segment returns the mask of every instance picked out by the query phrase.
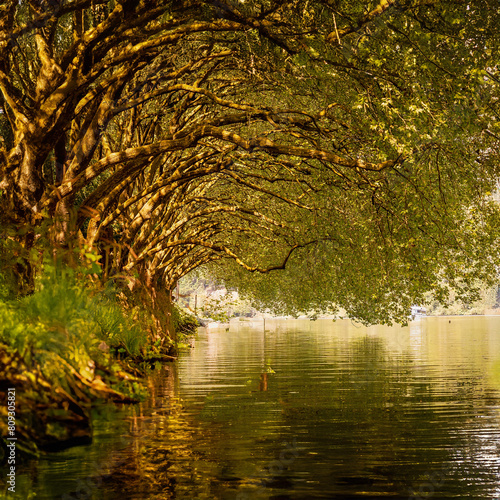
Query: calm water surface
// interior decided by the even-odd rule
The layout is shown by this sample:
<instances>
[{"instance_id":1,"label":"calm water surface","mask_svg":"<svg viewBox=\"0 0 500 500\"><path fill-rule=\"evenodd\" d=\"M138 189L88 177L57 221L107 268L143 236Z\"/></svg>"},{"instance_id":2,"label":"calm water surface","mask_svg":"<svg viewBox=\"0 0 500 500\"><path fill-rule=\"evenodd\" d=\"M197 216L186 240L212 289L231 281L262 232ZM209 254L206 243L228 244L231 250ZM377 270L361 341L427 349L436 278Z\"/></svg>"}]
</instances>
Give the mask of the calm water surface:
<instances>
[{"instance_id":1,"label":"calm water surface","mask_svg":"<svg viewBox=\"0 0 500 500\"><path fill-rule=\"evenodd\" d=\"M229 327L200 332L195 348L183 354L177 365L151 379L151 398L145 403L128 409L112 420L98 422L94 445L57 454L17 478L19 487L33 488L37 499L189 499L284 500L374 498L441 499L447 498L500 499L500 317L451 318L424 318L405 327L361 327L349 321L279 321L253 322L233 321Z\"/></svg>"}]
</instances>

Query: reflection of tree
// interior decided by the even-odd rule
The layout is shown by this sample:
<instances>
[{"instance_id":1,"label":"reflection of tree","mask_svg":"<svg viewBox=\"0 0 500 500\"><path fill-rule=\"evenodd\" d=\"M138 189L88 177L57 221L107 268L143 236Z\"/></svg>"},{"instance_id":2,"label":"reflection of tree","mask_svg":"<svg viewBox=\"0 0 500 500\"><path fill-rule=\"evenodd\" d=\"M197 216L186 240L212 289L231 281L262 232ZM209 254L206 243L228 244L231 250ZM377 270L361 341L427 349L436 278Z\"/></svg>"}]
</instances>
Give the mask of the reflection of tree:
<instances>
[{"instance_id":1,"label":"reflection of tree","mask_svg":"<svg viewBox=\"0 0 500 500\"><path fill-rule=\"evenodd\" d=\"M111 471L109 486L116 492L126 488L138 498L213 498L236 498L239 493L249 494L248 498L268 498L273 495L290 493L307 498L316 494L345 496L359 492L384 492L407 497L431 484L435 499L453 495L463 498L467 479L470 498L487 498L496 480L495 471L500 462L494 441L497 431L493 413L499 401L492 393L483 392L484 382L479 372L465 371L451 379L447 361L430 365L407 353L393 354L384 338L367 336L349 340L349 333L333 339L323 335L311 336L306 347L300 334L292 330L282 333L275 331L266 336L266 356L272 356L275 372L267 391L258 391L263 341L261 331L250 330L247 336L217 336L217 356L207 364L203 350L194 350L182 373L189 381L214 384L214 389L204 389L203 396L192 396L185 410L178 398L178 380L175 373L155 381L150 406L139 407L131 420L135 438L126 451L130 458L121 470ZM281 468L276 466L285 443L296 442L296 457ZM312 487L299 480L306 474L315 478ZM249 377L250 383L235 384L239 377ZM278 354L287 339L286 354ZM233 385L223 388L222 382ZM476 360L467 366L477 366Z\"/></svg>"},{"instance_id":2,"label":"reflection of tree","mask_svg":"<svg viewBox=\"0 0 500 500\"><path fill-rule=\"evenodd\" d=\"M272 327L266 338L266 355L272 358L274 371L267 391L258 391L263 346L262 329L246 330L244 334L211 332L211 345L204 337L196 349L189 351L180 367L183 387L175 370L151 380L151 400L129 410L123 448L101 473L100 498L118 499L169 498L190 499L237 498L242 493L249 499L287 498L349 498L363 491L365 495L393 494L395 498L410 498L413 492L434 490L433 498L491 498L500 461L495 440L499 434L496 410L499 405L498 395L486 389L481 367L483 352L479 348L471 355L463 351L451 361L439 349L439 341L429 347L443 359L431 357L425 349L417 356L389 349L390 341L370 333L353 339L347 323L307 335L294 328L284 331ZM465 367L457 373L453 368L461 364Z\"/></svg>"},{"instance_id":3,"label":"reflection of tree","mask_svg":"<svg viewBox=\"0 0 500 500\"><path fill-rule=\"evenodd\" d=\"M209 493L209 483L210 471L201 465L211 458L204 455L203 444L206 440L218 440L220 436L212 436L210 429L200 428L200 423L195 421L189 413L183 411L183 405L178 395L178 385L176 369L172 366L167 375L163 374L150 380L151 398L146 402L131 409L129 418L131 442L123 452L127 459L117 467L111 469L103 484L103 489L114 492L109 498L118 498L119 492L126 492L128 498L189 498L188 491L192 491L195 498L202 498Z\"/></svg>"}]
</instances>

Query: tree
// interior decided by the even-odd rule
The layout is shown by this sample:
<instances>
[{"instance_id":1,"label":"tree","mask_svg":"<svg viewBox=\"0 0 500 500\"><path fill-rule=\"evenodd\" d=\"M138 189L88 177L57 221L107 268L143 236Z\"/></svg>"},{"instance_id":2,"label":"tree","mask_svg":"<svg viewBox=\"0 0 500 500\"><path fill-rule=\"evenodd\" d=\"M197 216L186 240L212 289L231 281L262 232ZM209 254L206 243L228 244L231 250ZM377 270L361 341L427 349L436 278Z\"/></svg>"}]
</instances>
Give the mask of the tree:
<instances>
[{"instance_id":1,"label":"tree","mask_svg":"<svg viewBox=\"0 0 500 500\"><path fill-rule=\"evenodd\" d=\"M101 245L107 273L136 272L151 286L171 288L188 271L211 261L233 261L244 270L264 274L292 263L295 268L271 282L300 283L310 272L307 262L320 271L300 301L287 300L293 310L311 303L321 308L335 301L355 315L375 321L402 316L407 305L432 288L442 297L448 286L471 291L475 280L492 276L496 261L495 207L484 198L496 180L495 158L498 142L496 65L498 10L492 1L456 2L442 0L358 2L289 0L249 2L223 1L8 1L1 6L0 39L0 81L3 141L0 182L4 223L38 225L44 216L54 219L53 244L69 242L79 231L89 245ZM266 277L265 284L245 287L251 292L272 285Z\"/></svg>"}]
</instances>

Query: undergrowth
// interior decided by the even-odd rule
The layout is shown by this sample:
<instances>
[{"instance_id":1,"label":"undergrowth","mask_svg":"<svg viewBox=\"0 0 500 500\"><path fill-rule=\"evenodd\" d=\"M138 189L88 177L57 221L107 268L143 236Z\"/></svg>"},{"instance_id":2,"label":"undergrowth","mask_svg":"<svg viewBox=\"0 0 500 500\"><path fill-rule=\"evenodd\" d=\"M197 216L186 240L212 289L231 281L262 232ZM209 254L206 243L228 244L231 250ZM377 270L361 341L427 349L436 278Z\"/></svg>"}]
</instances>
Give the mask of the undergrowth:
<instances>
[{"instance_id":1,"label":"undergrowth","mask_svg":"<svg viewBox=\"0 0 500 500\"><path fill-rule=\"evenodd\" d=\"M25 410L19 418L19 435L26 450L37 454L37 447L44 449L81 443L91 435L90 408L94 402L105 399L123 403L137 402L147 394L140 380L146 369L164 361L174 359L170 354L175 351L177 339L172 326L180 331L180 339L197 327L195 320L173 307L165 290L153 294L133 292L124 278L102 281L98 255L84 248L54 248L42 242L43 236L39 233L31 238L31 244L26 244L19 232L0 230L0 398L8 385L19 390L19 403ZM6 418L0 418L0 445L5 431Z\"/></svg>"},{"instance_id":2,"label":"undergrowth","mask_svg":"<svg viewBox=\"0 0 500 500\"><path fill-rule=\"evenodd\" d=\"M136 323L122 306L119 299L119 292L110 282L103 286L98 275L100 271L95 254L84 249L78 249L63 252L58 256L48 252L36 252L38 271L32 286L32 293L24 295L14 293L11 270L16 256L6 261L4 252L2 257L11 267L4 265L0 277L0 343L7 351L17 356L33 371L40 370L44 378L55 387L71 393L70 387L77 378L90 393L90 401L96 395L110 394L113 399L125 398L140 399L145 395L145 391L131 373L139 373L134 366L118 364L117 357L141 360L147 356L150 350L146 328Z\"/></svg>"},{"instance_id":3,"label":"undergrowth","mask_svg":"<svg viewBox=\"0 0 500 500\"><path fill-rule=\"evenodd\" d=\"M36 280L34 293L24 297L0 302L0 340L20 353L23 357L32 353L55 352L67 359L79 362L79 357L82 353L99 354L99 345L104 341L109 348L124 349L130 356L138 356L145 350L147 343L147 335L140 327L126 317L117 299L117 292L109 286L100 289L96 282L89 279L90 269L82 266L76 270L58 263L51 265L44 264L42 273Z\"/></svg>"}]
</instances>

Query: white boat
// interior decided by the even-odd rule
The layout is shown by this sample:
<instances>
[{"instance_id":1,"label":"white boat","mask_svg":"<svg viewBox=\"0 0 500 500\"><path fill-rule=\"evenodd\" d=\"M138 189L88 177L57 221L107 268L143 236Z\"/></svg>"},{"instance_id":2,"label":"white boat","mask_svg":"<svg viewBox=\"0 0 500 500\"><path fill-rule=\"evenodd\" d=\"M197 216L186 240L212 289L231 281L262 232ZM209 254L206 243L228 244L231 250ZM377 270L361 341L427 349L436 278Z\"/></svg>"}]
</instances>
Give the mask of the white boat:
<instances>
[{"instance_id":1,"label":"white boat","mask_svg":"<svg viewBox=\"0 0 500 500\"><path fill-rule=\"evenodd\" d=\"M411 320L414 320L421 317L426 316L426 308L422 306L412 306L410 316Z\"/></svg>"}]
</instances>

